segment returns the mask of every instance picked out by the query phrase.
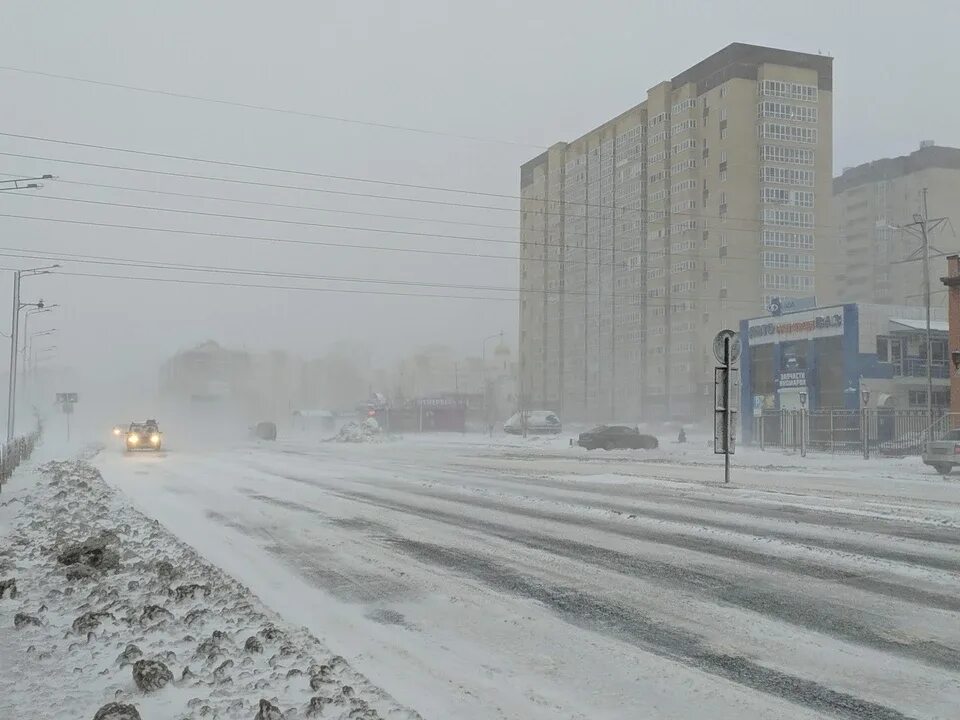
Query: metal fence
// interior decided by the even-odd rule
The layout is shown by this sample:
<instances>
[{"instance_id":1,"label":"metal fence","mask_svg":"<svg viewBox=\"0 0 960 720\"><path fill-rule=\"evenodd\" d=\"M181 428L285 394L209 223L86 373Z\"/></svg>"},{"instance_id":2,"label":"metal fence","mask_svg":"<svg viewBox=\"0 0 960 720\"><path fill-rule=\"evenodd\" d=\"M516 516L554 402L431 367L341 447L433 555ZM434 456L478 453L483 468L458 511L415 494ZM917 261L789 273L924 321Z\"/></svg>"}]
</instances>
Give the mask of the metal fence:
<instances>
[{"instance_id":1,"label":"metal fence","mask_svg":"<svg viewBox=\"0 0 960 720\"><path fill-rule=\"evenodd\" d=\"M25 460L29 459L41 436L41 426L27 435L15 438L11 441L0 445L0 484L8 480L19 464Z\"/></svg>"},{"instance_id":2,"label":"metal fence","mask_svg":"<svg viewBox=\"0 0 960 720\"><path fill-rule=\"evenodd\" d=\"M836 454L856 454L890 456L920 455L926 442L939 439L949 430L960 426L960 416L949 413L942 409L935 409L932 416L924 409L902 410L880 408L859 410L794 410L768 411L753 419L753 443L762 449L767 447L794 450L800 452L812 451Z\"/></svg>"}]
</instances>

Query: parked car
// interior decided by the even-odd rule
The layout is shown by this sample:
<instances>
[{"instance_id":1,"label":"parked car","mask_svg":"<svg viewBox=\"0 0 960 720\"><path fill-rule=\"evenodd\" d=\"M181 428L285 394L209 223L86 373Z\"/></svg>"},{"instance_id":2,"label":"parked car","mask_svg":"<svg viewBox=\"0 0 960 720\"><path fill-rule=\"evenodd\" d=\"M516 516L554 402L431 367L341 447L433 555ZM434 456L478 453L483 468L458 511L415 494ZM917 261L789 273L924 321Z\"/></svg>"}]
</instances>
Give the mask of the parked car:
<instances>
[{"instance_id":1,"label":"parked car","mask_svg":"<svg viewBox=\"0 0 960 720\"><path fill-rule=\"evenodd\" d=\"M938 472L944 475L949 474L955 465L960 464L960 429L949 430L940 440L928 442L922 457L924 463L931 466Z\"/></svg>"},{"instance_id":2,"label":"parked car","mask_svg":"<svg viewBox=\"0 0 960 720\"><path fill-rule=\"evenodd\" d=\"M906 433L898 438L893 439L882 442L877 446L877 450L880 455L891 457L899 457L911 455L921 455L924 451L928 435L925 431Z\"/></svg>"},{"instance_id":3,"label":"parked car","mask_svg":"<svg viewBox=\"0 0 960 720\"><path fill-rule=\"evenodd\" d=\"M253 433L256 438L264 440L276 440L277 436L277 427L274 422L264 421L256 424L256 425L253 429Z\"/></svg>"},{"instance_id":4,"label":"parked car","mask_svg":"<svg viewBox=\"0 0 960 720\"><path fill-rule=\"evenodd\" d=\"M561 422L557 415L551 411L539 410L533 410L522 413L517 412L504 423L504 431L509 434L520 435L524 433L524 418L525 416L526 433L531 434L557 434L561 432L562 428Z\"/></svg>"},{"instance_id":5,"label":"parked car","mask_svg":"<svg viewBox=\"0 0 960 720\"><path fill-rule=\"evenodd\" d=\"M640 433L638 428L621 425L601 425L579 435L577 444L587 450L602 449L608 450L617 449L656 449L659 443L655 436Z\"/></svg>"}]
</instances>

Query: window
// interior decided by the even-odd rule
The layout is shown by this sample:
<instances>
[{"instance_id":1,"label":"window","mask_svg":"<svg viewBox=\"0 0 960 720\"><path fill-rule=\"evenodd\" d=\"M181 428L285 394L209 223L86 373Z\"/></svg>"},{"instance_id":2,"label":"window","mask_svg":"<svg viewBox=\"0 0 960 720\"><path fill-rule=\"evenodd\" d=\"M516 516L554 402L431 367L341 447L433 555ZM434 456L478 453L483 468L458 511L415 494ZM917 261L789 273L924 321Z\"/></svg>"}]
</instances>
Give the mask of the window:
<instances>
[{"instance_id":1,"label":"window","mask_svg":"<svg viewBox=\"0 0 960 720\"><path fill-rule=\"evenodd\" d=\"M765 203L770 203L809 208L814 206L814 193L809 191L799 191L776 187L761 187L761 201Z\"/></svg>"},{"instance_id":2,"label":"window","mask_svg":"<svg viewBox=\"0 0 960 720\"><path fill-rule=\"evenodd\" d=\"M679 143L672 146L672 153L676 155L692 149L696 149L697 145L697 140L693 138L683 140Z\"/></svg>"},{"instance_id":3,"label":"window","mask_svg":"<svg viewBox=\"0 0 960 720\"><path fill-rule=\"evenodd\" d=\"M671 225L671 234L678 234L692 230L697 230L697 220L687 220L682 222Z\"/></svg>"},{"instance_id":4,"label":"window","mask_svg":"<svg viewBox=\"0 0 960 720\"><path fill-rule=\"evenodd\" d=\"M727 133L727 129L725 127L720 129L720 140L725 140L726 138Z\"/></svg>"},{"instance_id":5,"label":"window","mask_svg":"<svg viewBox=\"0 0 960 720\"><path fill-rule=\"evenodd\" d=\"M727 162L727 151L723 149L720 153L720 162L723 163Z\"/></svg>"},{"instance_id":6,"label":"window","mask_svg":"<svg viewBox=\"0 0 960 720\"><path fill-rule=\"evenodd\" d=\"M726 182L728 177L727 170L724 169L719 172L719 178L720 182Z\"/></svg>"},{"instance_id":7,"label":"window","mask_svg":"<svg viewBox=\"0 0 960 720\"><path fill-rule=\"evenodd\" d=\"M686 200L681 202L676 203L671 206L671 213L681 213L687 211L696 209L696 200Z\"/></svg>"},{"instance_id":8,"label":"window","mask_svg":"<svg viewBox=\"0 0 960 720\"><path fill-rule=\"evenodd\" d=\"M675 124L671 127L671 134L676 135L697 128L697 119L691 118Z\"/></svg>"},{"instance_id":9,"label":"window","mask_svg":"<svg viewBox=\"0 0 960 720\"><path fill-rule=\"evenodd\" d=\"M725 97L726 93L726 86L722 85L719 90L719 97L721 98Z\"/></svg>"},{"instance_id":10,"label":"window","mask_svg":"<svg viewBox=\"0 0 960 720\"><path fill-rule=\"evenodd\" d=\"M801 143L806 143L815 144L818 140L818 133L816 128L797 126L785 125L777 123L769 123L765 122L760 125L759 130L761 139L768 139Z\"/></svg>"},{"instance_id":11,"label":"window","mask_svg":"<svg viewBox=\"0 0 960 720\"><path fill-rule=\"evenodd\" d=\"M657 163L661 162L665 159L666 155L665 151L661 151L648 156L648 163Z\"/></svg>"},{"instance_id":12,"label":"window","mask_svg":"<svg viewBox=\"0 0 960 720\"><path fill-rule=\"evenodd\" d=\"M770 247L778 247L800 249L813 249L815 242L813 234L798 233L776 230L768 230L764 229L762 235L763 245Z\"/></svg>"},{"instance_id":13,"label":"window","mask_svg":"<svg viewBox=\"0 0 960 720\"><path fill-rule=\"evenodd\" d=\"M666 112L662 112L648 120L648 127L652 128L664 122L666 118Z\"/></svg>"},{"instance_id":14,"label":"window","mask_svg":"<svg viewBox=\"0 0 960 720\"><path fill-rule=\"evenodd\" d=\"M655 192L650 195L650 202L656 202L664 200L666 196L666 189L662 189Z\"/></svg>"},{"instance_id":15,"label":"window","mask_svg":"<svg viewBox=\"0 0 960 720\"><path fill-rule=\"evenodd\" d=\"M763 273L762 280L762 287L766 289L772 289L798 291L808 291L813 290L815 283L813 277L806 275L795 275L772 273Z\"/></svg>"},{"instance_id":16,"label":"window","mask_svg":"<svg viewBox=\"0 0 960 720\"><path fill-rule=\"evenodd\" d=\"M697 180L683 180L685 181L678 182L671 185L671 193L678 193L691 190L695 190L697 187Z\"/></svg>"},{"instance_id":17,"label":"window","mask_svg":"<svg viewBox=\"0 0 960 720\"><path fill-rule=\"evenodd\" d=\"M765 165L761 167L761 181L765 183L773 183L814 187L815 176L813 171Z\"/></svg>"},{"instance_id":18,"label":"window","mask_svg":"<svg viewBox=\"0 0 960 720\"><path fill-rule=\"evenodd\" d=\"M671 174L677 174L697 168L697 158L690 158L671 165Z\"/></svg>"},{"instance_id":19,"label":"window","mask_svg":"<svg viewBox=\"0 0 960 720\"><path fill-rule=\"evenodd\" d=\"M785 146L764 144L761 148L760 157L761 161L774 162L787 164L814 165L815 155L814 150L803 148L797 148Z\"/></svg>"},{"instance_id":20,"label":"window","mask_svg":"<svg viewBox=\"0 0 960 720\"><path fill-rule=\"evenodd\" d=\"M776 269L792 269L804 271L814 271L814 256L809 254L801 253L792 253L773 251L764 251L762 255L764 267Z\"/></svg>"},{"instance_id":21,"label":"window","mask_svg":"<svg viewBox=\"0 0 960 720\"><path fill-rule=\"evenodd\" d=\"M758 106L758 117L788 120L794 122L816 123L818 119L817 107L813 106L803 106L777 102L773 101L763 101Z\"/></svg>"},{"instance_id":22,"label":"window","mask_svg":"<svg viewBox=\"0 0 960 720\"><path fill-rule=\"evenodd\" d=\"M801 212L777 209L764 209L762 219L765 224L791 226L805 228L809 228L813 227L814 221L814 217L813 213Z\"/></svg>"},{"instance_id":23,"label":"window","mask_svg":"<svg viewBox=\"0 0 960 720\"><path fill-rule=\"evenodd\" d=\"M692 260L685 260L673 264L672 271L674 273L678 273L696 269L696 261Z\"/></svg>"},{"instance_id":24,"label":"window","mask_svg":"<svg viewBox=\"0 0 960 720\"><path fill-rule=\"evenodd\" d=\"M817 102L818 96L818 91L817 86L773 80L761 80L759 90L761 95L811 102Z\"/></svg>"},{"instance_id":25,"label":"window","mask_svg":"<svg viewBox=\"0 0 960 720\"><path fill-rule=\"evenodd\" d=\"M665 131L660 131L649 136L648 141L648 147L655 145L661 142L665 139L666 135Z\"/></svg>"},{"instance_id":26,"label":"window","mask_svg":"<svg viewBox=\"0 0 960 720\"><path fill-rule=\"evenodd\" d=\"M673 104L671 111L674 115L678 114L692 108L696 107L697 102L696 98L688 98L690 99L685 99Z\"/></svg>"}]
</instances>

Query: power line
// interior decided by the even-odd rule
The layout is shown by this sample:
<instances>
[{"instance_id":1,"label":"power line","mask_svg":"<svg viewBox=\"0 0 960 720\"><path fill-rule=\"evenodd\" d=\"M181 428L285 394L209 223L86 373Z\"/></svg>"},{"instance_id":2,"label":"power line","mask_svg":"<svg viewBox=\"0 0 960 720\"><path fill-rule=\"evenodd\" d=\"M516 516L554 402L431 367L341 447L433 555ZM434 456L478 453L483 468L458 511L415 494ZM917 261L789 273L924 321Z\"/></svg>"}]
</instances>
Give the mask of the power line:
<instances>
[{"instance_id":1,"label":"power line","mask_svg":"<svg viewBox=\"0 0 960 720\"><path fill-rule=\"evenodd\" d=\"M515 262L521 259L516 256L462 251L399 247L312 240L303 240L269 236L187 230L172 228L58 218L7 213L0 213L0 217L16 219L131 230L231 239L238 239L265 242L321 246L348 249L478 258L508 260ZM623 270L629 269L628 263L616 263L600 260L591 261L547 257L546 262L573 265L589 265L593 267L618 267ZM523 243L518 241L463 237L378 229L370 229L375 232L391 234L423 235L429 237L449 238L518 245ZM137 208L131 205L44 196L30 196L54 200L64 200L102 205ZM706 258L699 254L676 252L671 254L672 258L687 257L699 260L706 264L715 260L719 263L720 258ZM725 260L763 263L760 257L726 255ZM142 209L165 210L169 212L208 215L199 212L161 208L142 207ZM364 231L369 229L348 226L321 226ZM667 266L648 263L646 269L661 269ZM544 258L527 258L528 263L544 262ZM236 216L224 215L214 215L218 217L242 219ZM827 263L827 265L846 266L843 262ZM541 248L543 243L527 243ZM563 247L551 244L546 247ZM785 267L768 269L792 269Z\"/></svg>"},{"instance_id":2,"label":"power line","mask_svg":"<svg viewBox=\"0 0 960 720\"><path fill-rule=\"evenodd\" d=\"M184 193L145 188L70 180L58 178L56 183L103 189L154 194L198 200L207 200L278 208L363 216L397 220L406 220L416 222L447 224L509 230L519 232L519 226L482 223L475 222L380 213L334 208L329 208L306 205L261 201L221 196Z\"/></svg>"},{"instance_id":3,"label":"power line","mask_svg":"<svg viewBox=\"0 0 960 720\"><path fill-rule=\"evenodd\" d=\"M372 233L491 243L550 248L567 249L567 246L556 243L530 242L484 237L453 235L396 229L322 223L253 216L248 216L145 205L121 203L77 198L71 198L43 194L28 196L37 199L132 209L226 219L273 223ZM726 260L756 262L761 259L756 256L738 256L729 254L722 257ZM678 251L671 253L671 257L686 257L707 261L701 254ZM845 263L825 263L831 265L845 266ZM543 258L527 258L533 263ZM647 267L653 269L661 266L648 264ZM557 260L557 262L576 262L572 260ZM711 259L720 260L719 256ZM789 267L773 269L790 269ZM604 263L609 266L615 263Z\"/></svg>"},{"instance_id":4,"label":"power line","mask_svg":"<svg viewBox=\"0 0 960 720\"><path fill-rule=\"evenodd\" d=\"M504 199L519 200L521 196L456 188L402 182L290 169L231 161L227 161L168 153L164 153L113 146L5 132L0 131L0 136L61 145L143 156L152 158L185 161L239 169L273 172L322 179L382 185L415 190L462 194Z\"/></svg>"},{"instance_id":5,"label":"power line","mask_svg":"<svg viewBox=\"0 0 960 720\"><path fill-rule=\"evenodd\" d=\"M394 280L377 278L291 273L209 265L194 265L179 263L139 260L113 256L104 256L20 248L0 248L0 257L22 258L112 266L132 267L165 271L180 271L243 275L278 278L319 280L323 281L380 284L433 288L502 292L540 296L545 293L558 295L593 296L593 291L526 290L516 287L468 285L416 281ZM679 296L682 300L707 301L707 298L694 296ZM728 299L735 303L756 304L754 300ZM635 294L627 293L616 293L617 298L632 298ZM58 271L57 276L71 273ZM283 289L289 286L274 286ZM653 302L655 306L665 304Z\"/></svg>"},{"instance_id":6,"label":"power line","mask_svg":"<svg viewBox=\"0 0 960 720\"><path fill-rule=\"evenodd\" d=\"M344 181L375 184L412 189L463 194L520 201L526 200L544 204L561 201L536 199L515 195L478 191L440 186L422 185L349 176L345 176L248 164L126 148L4 132L0 131L0 136L113 152L117 152L156 158L188 161L234 168L258 170ZM586 211L593 208L648 215L654 211L627 207L569 200L563 199L564 205L583 207ZM111 166L9 153L0 153L2 155L101 167ZM673 216L706 219L721 219L720 216L679 211L669 213ZM517 212L518 208L506 208L494 206L484 206L455 203L459 206L513 212ZM553 212L545 209L534 211L539 215L553 215L575 220L582 216ZM733 217L726 215L722 219L743 221L758 226L763 223L756 218ZM402 201L424 202L420 199L385 196L385 198ZM116 169L150 172L154 171L118 166L112 166ZM838 230L837 226L811 225L807 229L818 227ZM216 178L217 180L230 182L230 179ZM180 177L192 177L188 173ZM597 216L588 218L602 220ZM616 216L609 221L616 222Z\"/></svg>"},{"instance_id":7,"label":"power line","mask_svg":"<svg viewBox=\"0 0 960 720\"><path fill-rule=\"evenodd\" d=\"M214 98L185 93L131 85L121 83L28 69L10 66L0 66L0 70L117 89L239 108L363 126L471 141L534 148L542 150L547 147L519 141L480 136L475 136L425 128L302 111L286 108Z\"/></svg>"}]
</instances>

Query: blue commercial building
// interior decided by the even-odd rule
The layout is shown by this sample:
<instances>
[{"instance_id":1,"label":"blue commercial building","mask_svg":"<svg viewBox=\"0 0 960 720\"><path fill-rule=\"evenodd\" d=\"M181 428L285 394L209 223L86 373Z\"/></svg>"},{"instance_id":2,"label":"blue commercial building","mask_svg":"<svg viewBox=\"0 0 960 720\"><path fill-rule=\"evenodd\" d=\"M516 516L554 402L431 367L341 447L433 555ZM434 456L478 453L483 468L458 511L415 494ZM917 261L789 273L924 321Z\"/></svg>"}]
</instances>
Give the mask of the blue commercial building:
<instances>
[{"instance_id":1,"label":"blue commercial building","mask_svg":"<svg viewBox=\"0 0 960 720\"><path fill-rule=\"evenodd\" d=\"M742 320L739 327L742 340L741 371L741 407L744 442L751 442L753 424L750 419L764 412L799 409L803 404L808 410L861 408L862 390L869 390L868 407L915 409L926 408L927 398L926 374L928 361L934 378L933 405L940 407L949 407L949 360L946 313L941 307L932 309L931 334L931 358L927 359L925 309L918 307L850 303Z\"/></svg>"}]
</instances>

